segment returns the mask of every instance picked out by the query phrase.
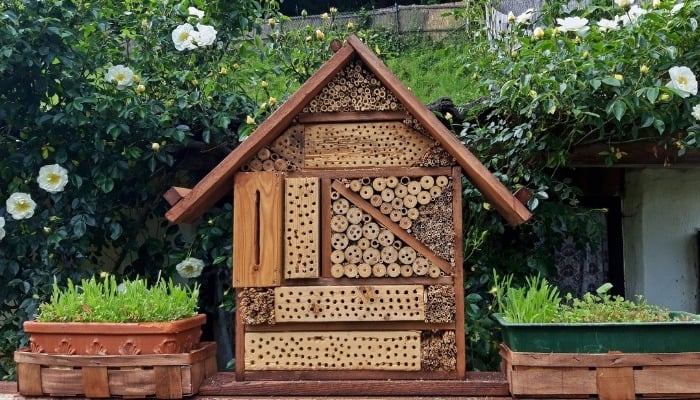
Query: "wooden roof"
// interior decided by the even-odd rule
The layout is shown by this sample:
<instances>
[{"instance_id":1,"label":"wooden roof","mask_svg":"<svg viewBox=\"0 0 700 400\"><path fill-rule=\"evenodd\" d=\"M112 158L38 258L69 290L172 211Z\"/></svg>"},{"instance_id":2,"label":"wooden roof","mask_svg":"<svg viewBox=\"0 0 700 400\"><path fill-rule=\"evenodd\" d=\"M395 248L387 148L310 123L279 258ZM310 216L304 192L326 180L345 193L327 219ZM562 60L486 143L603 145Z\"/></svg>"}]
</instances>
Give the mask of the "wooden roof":
<instances>
[{"instance_id":1,"label":"wooden roof","mask_svg":"<svg viewBox=\"0 0 700 400\"><path fill-rule=\"evenodd\" d=\"M200 181L192 189L172 188L165 196L173 207L166 213L166 218L173 223L193 223L219 200L232 191L233 177L243 164L287 129L291 122L303 109L336 75L342 68L355 59L360 59L369 70L392 92L405 108L443 148L451 154L462 168L467 177L506 220L513 225L518 225L528 220L531 214L527 208L511 194L508 190L437 118L420 100L403 85L373 52L353 34L342 47L306 82L253 132L250 137L239 145Z\"/></svg>"}]
</instances>

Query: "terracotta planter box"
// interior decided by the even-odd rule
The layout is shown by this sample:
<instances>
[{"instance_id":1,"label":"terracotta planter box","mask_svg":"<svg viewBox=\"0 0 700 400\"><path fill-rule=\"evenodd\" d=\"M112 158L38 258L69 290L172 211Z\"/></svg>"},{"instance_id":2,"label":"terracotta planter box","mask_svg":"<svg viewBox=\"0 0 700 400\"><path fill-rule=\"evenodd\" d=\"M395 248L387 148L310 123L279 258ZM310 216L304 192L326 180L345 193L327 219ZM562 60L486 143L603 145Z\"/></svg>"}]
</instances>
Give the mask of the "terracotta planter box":
<instances>
[{"instance_id":1,"label":"terracotta planter box","mask_svg":"<svg viewBox=\"0 0 700 400\"><path fill-rule=\"evenodd\" d=\"M19 393L24 396L52 396L56 397L73 396L92 398L106 398L121 397L125 398L154 397L160 399L177 399L196 394L204 380L217 372L216 343L206 342L197 349L182 354L120 355L74 355L35 353L26 348L14 352L14 359L17 364L17 384Z\"/></svg>"},{"instance_id":2,"label":"terracotta planter box","mask_svg":"<svg viewBox=\"0 0 700 400\"><path fill-rule=\"evenodd\" d=\"M30 351L34 353L62 354L71 355L131 355L187 353L200 347L201 327L206 321L206 314L200 314L193 317L170 322L146 323L55 323L28 321L24 323L24 331L30 335Z\"/></svg>"}]
</instances>

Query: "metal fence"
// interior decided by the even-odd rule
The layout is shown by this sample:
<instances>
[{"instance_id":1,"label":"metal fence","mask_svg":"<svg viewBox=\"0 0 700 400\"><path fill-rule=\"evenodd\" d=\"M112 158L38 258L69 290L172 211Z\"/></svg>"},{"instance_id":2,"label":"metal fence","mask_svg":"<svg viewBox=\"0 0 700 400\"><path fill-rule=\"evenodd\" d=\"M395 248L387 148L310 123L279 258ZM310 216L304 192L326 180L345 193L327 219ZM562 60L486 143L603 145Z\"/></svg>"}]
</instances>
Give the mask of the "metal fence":
<instances>
[{"instance_id":1,"label":"metal fence","mask_svg":"<svg viewBox=\"0 0 700 400\"><path fill-rule=\"evenodd\" d=\"M370 28L387 30L402 35L417 33L427 34L434 38L443 36L460 29L467 28L469 24L467 19L456 19L453 15L455 11L465 9L468 5L468 1L457 2L435 5L396 5L392 7L370 10L362 12L340 13L336 15L333 23L343 26L350 22L358 26L361 19L366 20ZM292 17L291 21L283 22L283 28L291 30L311 26L315 28L322 28L329 25L329 20L325 20L319 15L305 17Z\"/></svg>"}]
</instances>

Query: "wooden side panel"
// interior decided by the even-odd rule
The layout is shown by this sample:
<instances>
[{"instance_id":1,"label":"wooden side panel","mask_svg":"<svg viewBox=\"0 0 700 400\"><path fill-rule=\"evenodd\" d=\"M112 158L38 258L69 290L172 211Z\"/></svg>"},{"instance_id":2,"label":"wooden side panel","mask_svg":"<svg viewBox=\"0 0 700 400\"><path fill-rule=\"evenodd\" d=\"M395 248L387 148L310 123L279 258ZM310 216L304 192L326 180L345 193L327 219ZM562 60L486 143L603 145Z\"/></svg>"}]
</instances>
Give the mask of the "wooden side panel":
<instances>
[{"instance_id":1,"label":"wooden side panel","mask_svg":"<svg viewBox=\"0 0 700 400\"><path fill-rule=\"evenodd\" d=\"M320 168L356 168L382 166L398 166L409 167L415 164L433 145L434 141L401 123L388 121L388 122L320 124L306 125L304 139L304 148L305 154L304 167L309 169Z\"/></svg>"},{"instance_id":2,"label":"wooden side panel","mask_svg":"<svg viewBox=\"0 0 700 400\"><path fill-rule=\"evenodd\" d=\"M158 399L181 399L183 394L182 389L182 383L181 366L154 366L155 382L155 394Z\"/></svg>"},{"instance_id":3,"label":"wooden side panel","mask_svg":"<svg viewBox=\"0 0 700 400\"><path fill-rule=\"evenodd\" d=\"M82 377L85 397L92 397L101 398L110 397L108 374L107 367L82 367Z\"/></svg>"},{"instance_id":4,"label":"wooden side panel","mask_svg":"<svg viewBox=\"0 0 700 400\"><path fill-rule=\"evenodd\" d=\"M275 288L275 318L277 322L317 322L340 321L422 321L425 317L424 289L422 285L388 285L386 286L340 286L326 287L322 286L300 287L281 287Z\"/></svg>"},{"instance_id":5,"label":"wooden side panel","mask_svg":"<svg viewBox=\"0 0 700 400\"><path fill-rule=\"evenodd\" d=\"M41 365L37 364L17 363L17 372L18 390L22 395L29 396L39 396L43 394L42 388L40 383L42 382L41 373Z\"/></svg>"},{"instance_id":6,"label":"wooden side panel","mask_svg":"<svg viewBox=\"0 0 700 400\"><path fill-rule=\"evenodd\" d=\"M635 385L633 371L632 367L626 367L624 368L597 368L596 373L596 383L600 400L633 400L636 398L635 391Z\"/></svg>"},{"instance_id":7,"label":"wooden side panel","mask_svg":"<svg viewBox=\"0 0 700 400\"><path fill-rule=\"evenodd\" d=\"M670 365L666 366L647 366L642 369L634 370L634 378L637 393L645 394L649 393L668 394L700 394L700 366L687 366Z\"/></svg>"},{"instance_id":8,"label":"wooden side panel","mask_svg":"<svg viewBox=\"0 0 700 400\"><path fill-rule=\"evenodd\" d=\"M511 390L513 395L560 395L564 394L571 395L581 395L594 394L597 392L596 381L596 371L585 368L552 368L517 366L516 364L510 374L511 378Z\"/></svg>"},{"instance_id":9,"label":"wooden side panel","mask_svg":"<svg viewBox=\"0 0 700 400\"><path fill-rule=\"evenodd\" d=\"M419 371L421 366L421 356L420 331L374 331L328 332L316 331L318 332L253 332L245 334L245 367L247 371L264 370L370 370Z\"/></svg>"},{"instance_id":10,"label":"wooden side panel","mask_svg":"<svg viewBox=\"0 0 700 400\"><path fill-rule=\"evenodd\" d=\"M285 183L285 218L284 243L285 247L284 254L284 275L286 279L303 278L317 278L320 274L320 248L319 244L320 238L320 180L316 178L286 178Z\"/></svg>"},{"instance_id":11,"label":"wooden side panel","mask_svg":"<svg viewBox=\"0 0 700 400\"><path fill-rule=\"evenodd\" d=\"M240 173L236 175L234 184L233 257L233 287L261 287L278 286L281 281L283 256L282 252L283 214L283 175L275 171Z\"/></svg>"}]
</instances>

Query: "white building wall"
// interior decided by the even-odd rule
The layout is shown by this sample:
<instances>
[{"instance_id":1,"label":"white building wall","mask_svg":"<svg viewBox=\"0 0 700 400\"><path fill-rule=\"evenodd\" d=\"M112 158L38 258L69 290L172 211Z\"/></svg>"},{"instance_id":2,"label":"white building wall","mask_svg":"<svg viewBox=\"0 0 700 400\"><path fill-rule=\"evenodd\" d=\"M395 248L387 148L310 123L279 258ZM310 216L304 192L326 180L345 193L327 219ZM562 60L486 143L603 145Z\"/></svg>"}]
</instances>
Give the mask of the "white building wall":
<instances>
[{"instance_id":1,"label":"white building wall","mask_svg":"<svg viewBox=\"0 0 700 400\"><path fill-rule=\"evenodd\" d=\"M696 230L700 228L700 169L637 169L627 171L625 178L625 188L623 200L623 232L626 287L626 297L632 297L636 294L642 294L650 303L662 305L674 310L698 312L698 288L699 284L698 267L698 251L696 243Z\"/></svg>"}]
</instances>

